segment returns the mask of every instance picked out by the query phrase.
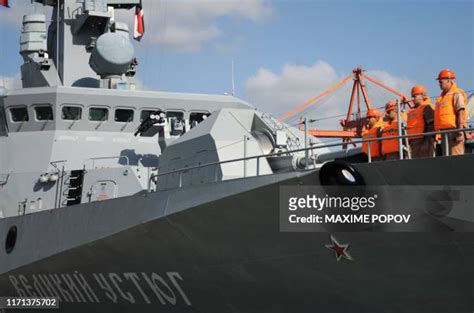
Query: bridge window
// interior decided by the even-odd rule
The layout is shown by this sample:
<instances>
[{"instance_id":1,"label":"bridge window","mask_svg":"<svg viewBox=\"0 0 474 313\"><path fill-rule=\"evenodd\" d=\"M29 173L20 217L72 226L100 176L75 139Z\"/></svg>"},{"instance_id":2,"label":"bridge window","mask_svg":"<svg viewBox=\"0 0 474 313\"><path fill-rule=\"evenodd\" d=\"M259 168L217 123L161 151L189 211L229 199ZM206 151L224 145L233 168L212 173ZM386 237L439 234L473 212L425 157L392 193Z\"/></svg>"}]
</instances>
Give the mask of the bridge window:
<instances>
[{"instance_id":1,"label":"bridge window","mask_svg":"<svg viewBox=\"0 0 474 313\"><path fill-rule=\"evenodd\" d=\"M154 112L159 111L159 109L155 109L157 110L142 110L140 114L140 122L142 122L146 119Z\"/></svg>"},{"instance_id":2,"label":"bridge window","mask_svg":"<svg viewBox=\"0 0 474 313\"><path fill-rule=\"evenodd\" d=\"M24 122L29 121L29 119L28 112L26 107L18 107L14 108L10 108L10 110L11 120L14 122Z\"/></svg>"},{"instance_id":3,"label":"bridge window","mask_svg":"<svg viewBox=\"0 0 474 313\"><path fill-rule=\"evenodd\" d=\"M34 108L36 116L37 121L53 120L53 111L51 106L38 106Z\"/></svg>"},{"instance_id":4,"label":"bridge window","mask_svg":"<svg viewBox=\"0 0 474 313\"><path fill-rule=\"evenodd\" d=\"M192 112L191 114L190 112L189 124L190 122L190 127L192 128L196 126L207 118L210 114L211 113L196 112Z\"/></svg>"},{"instance_id":5,"label":"bridge window","mask_svg":"<svg viewBox=\"0 0 474 313\"><path fill-rule=\"evenodd\" d=\"M74 106L64 106L62 109L62 119L65 120L80 120L82 116L82 108Z\"/></svg>"},{"instance_id":6,"label":"bridge window","mask_svg":"<svg viewBox=\"0 0 474 313\"><path fill-rule=\"evenodd\" d=\"M171 128L170 135L174 136L178 136L182 135L185 131L185 128L184 113L179 111L166 111L166 116L170 124Z\"/></svg>"},{"instance_id":7,"label":"bridge window","mask_svg":"<svg viewBox=\"0 0 474 313\"><path fill-rule=\"evenodd\" d=\"M179 111L167 111L166 113L166 117L169 119L174 119L183 120L184 118L184 113Z\"/></svg>"},{"instance_id":8,"label":"bridge window","mask_svg":"<svg viewBox=\"0 0 474 313\"><path fill-rule=\"evenodd\" d=\"M90 108L89 111L89 120L92 121L106 121L108 118L108 109L104 108Z\"/></svg>"},{"instance_id":9,"label":"bridge window","mask_svg":"<svg viewBox=\"0 0 474 313\"><path fill-rule=\"evenodd\" d=\"M132 122L134 117L134 111L129 109L116 109L115 112L115 121L118 122Z\"/></svg>"}]
</instances>

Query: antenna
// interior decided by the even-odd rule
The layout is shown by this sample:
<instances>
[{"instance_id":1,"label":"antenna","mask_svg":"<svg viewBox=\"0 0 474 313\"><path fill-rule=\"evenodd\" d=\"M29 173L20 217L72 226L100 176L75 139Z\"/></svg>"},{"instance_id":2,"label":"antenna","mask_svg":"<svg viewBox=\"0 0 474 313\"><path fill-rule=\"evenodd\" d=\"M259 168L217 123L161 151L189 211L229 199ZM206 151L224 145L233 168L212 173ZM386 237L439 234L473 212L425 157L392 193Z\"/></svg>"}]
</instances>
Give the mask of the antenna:
<instances>
[{"instance_id":1,"label":"antenna","mask_svg":"<svg viewBox=\"0 0 474 313\"><path fill-rule=\"evenodd\" d=\"M232 96L235 96L235 87L234 72L234 58L232 58L232 72L231 76L232 74L231 80L232 78Z\"/></svg>"},{"instance_id":2,"label":"antenna","mask_svg":"<svg viewBox=\"0 0 474 313\"><path fill-rule=\"evenodd\" d=\"M59 87L60 81L59 83L60 78L60 74L59 55L59 46L60 48L59 42L60 32L59 27L60 27L59 23L60 13L60 2L59 0L57 1L56 28L56 49L55 53L56 61L56 87Z\"/></svg>"}]
</instances>

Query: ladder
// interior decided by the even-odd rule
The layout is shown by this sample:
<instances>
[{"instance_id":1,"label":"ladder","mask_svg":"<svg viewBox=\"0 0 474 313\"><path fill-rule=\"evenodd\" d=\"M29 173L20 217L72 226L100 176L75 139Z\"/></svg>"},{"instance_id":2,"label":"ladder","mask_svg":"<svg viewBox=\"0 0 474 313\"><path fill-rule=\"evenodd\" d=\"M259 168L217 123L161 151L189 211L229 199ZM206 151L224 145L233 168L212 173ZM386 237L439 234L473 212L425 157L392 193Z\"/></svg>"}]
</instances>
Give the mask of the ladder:
<instances>
[{"instance_id":1,"label":"ladder","mask_svg":"<svg viewBox=\"0 0 474 313\"><path fill-rule=\"evenodd\" d=\"M85 171L83 170L72 170L70 175L68 179L65 184L65 188L63 192L63 196L67 196L62 204L69 206L81 203L82 197L83 183Z\"/></svg>"}]
</instances>

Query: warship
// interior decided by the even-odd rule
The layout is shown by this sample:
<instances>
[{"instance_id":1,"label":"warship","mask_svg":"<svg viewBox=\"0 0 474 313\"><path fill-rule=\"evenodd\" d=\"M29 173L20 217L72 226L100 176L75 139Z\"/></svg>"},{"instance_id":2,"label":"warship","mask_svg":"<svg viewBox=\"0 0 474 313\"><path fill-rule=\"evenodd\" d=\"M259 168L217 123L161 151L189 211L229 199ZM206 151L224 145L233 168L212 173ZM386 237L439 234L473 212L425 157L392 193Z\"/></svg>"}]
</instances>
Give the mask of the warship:
<instances>
[{"instance_id":1,"label":"warship","mask_svg":"<svg viewBox=\"0 0 474 313\"><path fill-rule=\"evenodd\" d=\"M474 242L472 213L462 221L452 217L446 221L463 224L463 231L456 231L435 219L426 221L443 230L439 232L284 232L280 230L279 195L282 186L346 185L472 186L474 182L474 154L368 163L358 148L335 150L297 128L288 125L233 96L137 91L135 76L138 66L128 26L115 19L115 10L132 9L142 4L137 0L34 0L53 9L50 24L42 14L24 15L20 42L22 88L0 93L0 294L4 311L9 312L5 298L52 298L60 312L258 312L438 312L465 313L474 310Z\"/></svg>"}]
</instances>

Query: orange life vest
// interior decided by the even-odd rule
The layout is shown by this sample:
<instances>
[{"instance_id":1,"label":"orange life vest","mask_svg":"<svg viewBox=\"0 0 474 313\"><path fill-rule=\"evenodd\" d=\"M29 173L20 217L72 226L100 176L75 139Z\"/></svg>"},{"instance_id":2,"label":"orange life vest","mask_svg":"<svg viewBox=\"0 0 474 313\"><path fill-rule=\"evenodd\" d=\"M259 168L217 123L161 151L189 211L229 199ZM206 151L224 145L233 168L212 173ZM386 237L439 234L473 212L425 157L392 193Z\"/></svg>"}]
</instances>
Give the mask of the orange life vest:
<instances>
[{"instance_id":1,"label":"orange life vest","mask_svg":"<svg viewBox=\"0 0 474 313\"><path fill-rule=\"evenodd\" d=\"M434 122L435 130L441 130L457 128L456 118L457 120L456 111L454 105L454 95L457 93L462 95L465 101L467 101L467 96L464 90L457 88L456 82L455 84L454 81L449 91L440 95L437 99L435 106Z\"/></svg>"},{"instance_id":2,"label":"orange life vest","mask_svg":"<svg viewBox=\"0 0 474 313\"><path fill-rule=\"evenodd\" d=\"M373 141L369 142L363 142L362 145L362 152L363 152L368 155L368 147L370 144L370 149L371 157L376 157L374 158L380 157L380 141ZM377 137L378 132L383 123L380 119L372 128L364 130L362 134L362 137L364 140L369 139L376 139Z\"/></svg>"},{"instance_id":3,"label":"orange life vest","mask_svg":"<svg viewBox=\"0 0 474 313\"><path fill-rule=\"evenodd\" d=\"M400 139L396 138L394 139L382 140L381 147L381 149L382 155L391 154L389 153L399 152L399 140ZM385 123L382 130L382 138L387 137L398 136L398 124L397 120L393 120L393 121Z\"/></svg>"},{"instance_id":4,"label":"orange life vest","mask_svg":"<svg viewBox=\"0 0 474 313\"><path fill-rule=\"evenodd\" d=\"M426 106L431 106L431 102L428 97L422 104L417 107L410 110L407 114L407 132L409 135L413 134L417 134L424 133L426 124L424 118L424 111L426 108ZM409 137L410 140L415 139L423 138L423 136L417 136L413 137Z\"/></svg>"}]
</instances>

